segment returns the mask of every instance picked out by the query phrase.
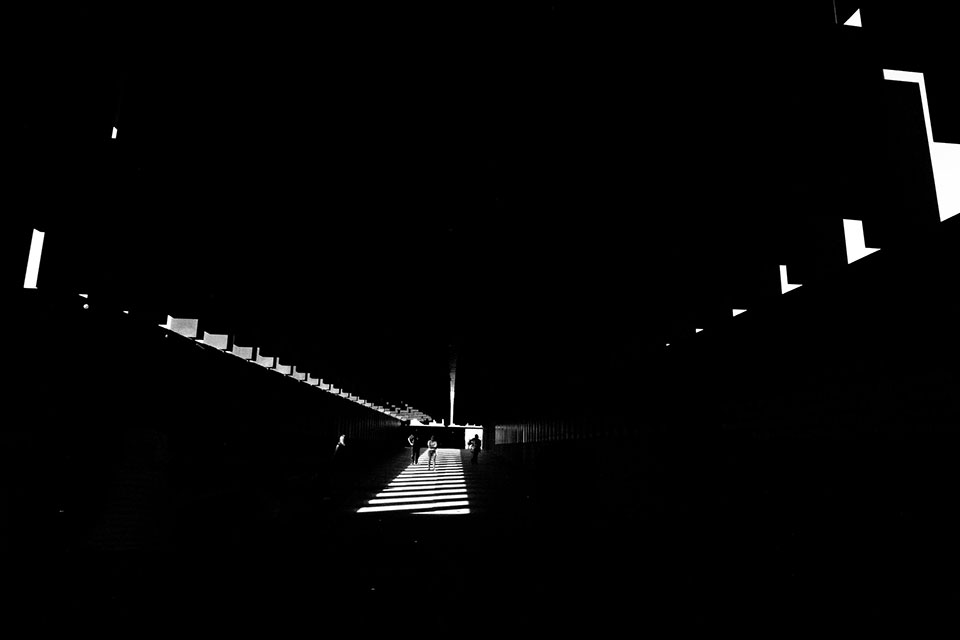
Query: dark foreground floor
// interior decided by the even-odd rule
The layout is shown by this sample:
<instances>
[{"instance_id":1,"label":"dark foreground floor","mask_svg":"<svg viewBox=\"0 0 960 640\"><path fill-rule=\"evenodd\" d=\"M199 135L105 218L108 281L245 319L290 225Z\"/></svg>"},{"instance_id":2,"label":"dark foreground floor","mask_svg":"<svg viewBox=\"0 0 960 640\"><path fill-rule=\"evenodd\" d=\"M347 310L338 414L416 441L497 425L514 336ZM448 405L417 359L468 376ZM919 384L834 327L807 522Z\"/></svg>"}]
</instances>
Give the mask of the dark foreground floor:
<instances>
[{"instance_id":1,"label":"dark foreground floor","mask_svg":"<svg viewBox=\"0 0 960 640\"><path fill-rule=\"evenodd\" d=\"M683 449L681 458L600 441L484 454L474 467L467 451L451 453L462 457L471 505L469 514L441 516L355 512L410 464L405 450L375 464L342 469L330 491L309 482L289 493L254 525L228 529L211 513L208 528L195 518L193 530L181 531L166 551L66 552L21 560L16 571L18 602L28 609L85 621L208 619L232 626L251 620L349 620L368 627L402 625L427 615L469 620L475 611L487 624L522 620L541 629L579 623L590 625L645 619L792 619L838 613L873 615L949 611L960 606L954 493L956 473L945 466L952 454L909 443L888 443L883 451L897 451L898 469L880 449L838 444L782 443L747 452L734 447L722 454ZM849 458L857 449L874 463Z\"/></svg>"}]
</instances>

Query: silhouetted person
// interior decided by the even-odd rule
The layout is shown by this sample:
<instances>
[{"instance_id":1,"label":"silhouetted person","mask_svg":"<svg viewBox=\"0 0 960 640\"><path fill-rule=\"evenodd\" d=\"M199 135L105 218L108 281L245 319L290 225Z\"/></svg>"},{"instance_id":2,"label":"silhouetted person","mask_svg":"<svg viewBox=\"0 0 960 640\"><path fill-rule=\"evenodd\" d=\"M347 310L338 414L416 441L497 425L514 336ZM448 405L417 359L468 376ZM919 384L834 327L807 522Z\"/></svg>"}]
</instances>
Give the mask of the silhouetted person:
<instances>
[{"instance_id":1,"label":"silhouetted person","mask_svg":"<svg viewBox=\"0 0 960 640\"><path fill-rule=\"evenodd\" d=\"M334 451L331 464L329 466L328 477L329 475L329 486L331 490L337 489L339 473L344 467L346 451L345 435L340 435Z\"/></svg>"},{"instance_id":2,"label":"silhouetted person","mask_svg":"<svg viewBox=\"0 0 960 640\"><path fill-rule=\"evenodd\" d=\"M481 448L481 440L478 435L475 434L473 438L469 441L469 445L472 451L471 463L476 464L478 460L478 455Z\"/></svg>"},{"instance_id":3,"label":"silhouetted person","mask_svg":"<svg viewBox=\"0 0 960 640\"><path fill-rule=\"evenodd\" d=\"M420 446L416 437L415 434L409 434L408 441L411 447L411 460L413 464L417 464L420 456Z\"/></svg>"},{"instance_id":4,"label":"silhouetted person","mask_svg":"<svg viewBox=\"0 0 960 640\"><path fill-rule=\"evenodd\" d=\"M427 444L428 448L428 469L437 468L436 457L438 443L432 434Z\"/></svg>"}]
</instances>

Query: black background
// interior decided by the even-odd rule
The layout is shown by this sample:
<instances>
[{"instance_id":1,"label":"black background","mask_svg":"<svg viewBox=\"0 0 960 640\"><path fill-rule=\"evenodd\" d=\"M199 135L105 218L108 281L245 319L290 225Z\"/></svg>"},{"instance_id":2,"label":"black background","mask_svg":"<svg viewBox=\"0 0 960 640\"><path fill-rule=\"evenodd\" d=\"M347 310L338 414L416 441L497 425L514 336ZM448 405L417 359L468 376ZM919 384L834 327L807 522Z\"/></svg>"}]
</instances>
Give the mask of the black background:
<instances>
[{"instance_id":1,"label":"black background","mask_svg":"<svg viewBox=\"0 0 960 640\"><path fill-rule=\"evenodd\" d=\"M834 24L856 8L845 3L685 3L683 7L601 8L587 2L366 6L344 9L280 7L222 10L75 6L62 12L29 9L13 13L11 198L18 230L11 234L11 286L17 286L31 226L47 232L40 287L88 293L162 322L169 315L201 318L201 330L234 334L237 343L266 347L306 370L370 400L408 403L438 419L448 417L448 355L459 356L457 423L503 421L586 388L617 394L656 374L649 365L665 344L723 323L733 307L759 309L779 297L778 264L788 264L791 281L810 285L845 268L841 219L863 219L868 246L887 248L937 224L916 85L882 81L882 68L924 71L937 141L959 143L955 67L945 45L955 21L931 3L864 3L863 30Z\"/></svg>"}]
</instances>

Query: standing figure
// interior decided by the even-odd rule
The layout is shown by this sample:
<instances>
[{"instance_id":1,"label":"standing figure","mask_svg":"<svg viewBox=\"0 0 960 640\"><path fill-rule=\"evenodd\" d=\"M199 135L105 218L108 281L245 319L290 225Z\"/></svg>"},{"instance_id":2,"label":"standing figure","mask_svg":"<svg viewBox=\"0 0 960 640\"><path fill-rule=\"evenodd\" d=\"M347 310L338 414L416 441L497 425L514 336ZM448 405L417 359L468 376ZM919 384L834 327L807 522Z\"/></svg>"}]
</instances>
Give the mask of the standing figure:
<instances>
[{"instance_id":1,"label":"standing figure","mask_svg":"<svg viewBox=\"0 0 960 640\"><path fill-rule=\"evenodd\" d=\"M345 434L340 436L334 450L332 462L329 469L330 486L331 490L336 490L340 480L340 476L346 467L345 461L346 451Z\"/></svg>"},{"instance_id":2,"label":"standing figure","mask_svg":"<svg viewBox=\"0 0 960 640\"><path fill-rule=\"evenodd\" d=\"M411 447L411 460L412 464L417 464L420 456L420 447L419 442L415 434L411 433L408 438L408 442Z\"/></svg>"},{"instance_id":3,"label":"standing figure","mask_svg":"<svg viewBox=\"0 0 960 640\"><path fill-rule=\"evenodd\" d=\"M481 448L481 440L476 433L473 438L469 442L469 446L472 452L472 456L471 461L472 464L477 464L478 459L478 455Z\"/></svg>"},{"instance_id":4,"label":"standing figure","mask_svg":"<svg viewBox=\"0 0 960 640\"><path fill-rule=\"evenodd\" d=\"M427 444L428 448L428 470L437 468L436 456L438 443L432 434Z\"/></svg>"}]
</instances>

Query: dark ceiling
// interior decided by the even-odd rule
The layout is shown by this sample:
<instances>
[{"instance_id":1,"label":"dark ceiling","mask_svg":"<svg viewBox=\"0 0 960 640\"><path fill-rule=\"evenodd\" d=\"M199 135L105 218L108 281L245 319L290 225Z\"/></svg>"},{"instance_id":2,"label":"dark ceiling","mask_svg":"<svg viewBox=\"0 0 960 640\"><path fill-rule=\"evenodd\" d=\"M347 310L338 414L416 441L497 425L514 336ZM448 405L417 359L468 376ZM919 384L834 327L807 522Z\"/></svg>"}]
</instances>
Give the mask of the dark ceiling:
<instances>
[{"instance_id":1,"label":"dark ceiling","mask_svg":"<svg viewBox=\"0 0 960 640\"><path fill-rule=\"evenodd\" d=\"M277 9L272 3L257 10L73 9L55 16L24 11L14 71L16 165L11 177L28 218L48 233L40 286L100 294L149 317L201 317L201 327L276 351L309 371L372 400L406 402L438 419L448 416L448 356L458 354L458 422L483 421L499 398L518 398L538 387L603 388L639 369L663 344L779 296L778 264L789 264L793 281L808 282L844 265L841 218L875 219L873 239L885 243L883 217L906 203L887 191L892 168L884 151L890 117L881 69L895 65L926 72L936 130L941 141L957 142L956 87L938 35L957 25L922 3L874 3L863 5L864 28L840 32L833 19L860 6L828 2L688 3L606 11L587 3L448 3L448 8Z\"/></svg>"}]
</instances>

